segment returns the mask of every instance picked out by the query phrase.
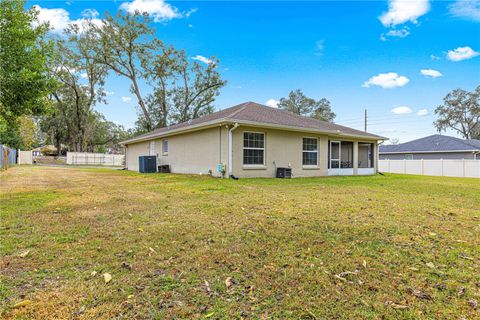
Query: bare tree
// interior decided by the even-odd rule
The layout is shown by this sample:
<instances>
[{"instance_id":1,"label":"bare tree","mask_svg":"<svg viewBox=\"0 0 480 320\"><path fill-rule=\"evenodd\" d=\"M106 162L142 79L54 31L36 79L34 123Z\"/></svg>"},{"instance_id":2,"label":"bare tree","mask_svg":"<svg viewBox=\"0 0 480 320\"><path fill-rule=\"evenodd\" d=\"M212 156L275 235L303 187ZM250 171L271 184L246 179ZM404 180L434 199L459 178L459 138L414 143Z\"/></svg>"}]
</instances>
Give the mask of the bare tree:
<instances>
[{"instance_id":1,"label":"bare tree","mask_svg":"<svg viewBox=\"0 0 480 320\"><path fill-rule=\"evenodd\" d=\"M155 53L162 50L164 46L162 42L154 36L155 32L149 25L151 21L148 15L137 12L133 14L119 12L116 18L107 14L101 26L97 26L92 23L90 29L94 31L97 35L97 39L93 44L93 48L96 52L97 61L103 64L116 73L127 78L131 81L131 91L137 98L138 104L143 114L145 121L145 125L149 131L155 127L141 91L139 81L146 76L144 66L152 61Z\"/></svg>"},{"instance_id":2,"label":"bare tree","mask_svg":"<svg viewBox=\"0 0 480 320\"><path fill-rule=\"evenodd\" d=\"M311 117L319 120L331 122L336 117L335 113L331 111L331 105L330 101L324 98L318 101L312 98L305 96L303 92L299 89L290 92L288 98L281 98L277 108L279 108L299 115Z\"/></svg>"},{"instance_id":3,"label":"bare tree","mask_svg":"<svg viewBox=\"0 0 480 320\"><path fill-rule=\"evenodd\" d=\"M51 68L53 75L60 85L52 95L55 106L58 110L50 115L58 119L47 122L56 125L65 124L67 139L70 145L70 149L77 151L82 151L86 150L88 142L87 138L90 122L89 121L93 106L98 102L105 102L105 94L103 89L108 69L103 65L98 63L95 58L95 53L92 49L92 44L96 39L96 35L86 30L88 23L82 26L75 24L70 25L66 30L68 41L61 39L57 39L56 44L56 58Z\"/></svg>"},{"instance_id":4,"label":"bare tree","mask_svg":"<svg viewBox=\"0 0 480 320\"><path fill-rule=\"evenodd\" d=\"M466 139L480 139L480 85L474 91L470 92L460 89L453 90L443 99L444 103L435 109L435 113L439 118L433 123L439 132L444 131L447 129L452 129L461 134Z\"/></svg>"}]
</instances>

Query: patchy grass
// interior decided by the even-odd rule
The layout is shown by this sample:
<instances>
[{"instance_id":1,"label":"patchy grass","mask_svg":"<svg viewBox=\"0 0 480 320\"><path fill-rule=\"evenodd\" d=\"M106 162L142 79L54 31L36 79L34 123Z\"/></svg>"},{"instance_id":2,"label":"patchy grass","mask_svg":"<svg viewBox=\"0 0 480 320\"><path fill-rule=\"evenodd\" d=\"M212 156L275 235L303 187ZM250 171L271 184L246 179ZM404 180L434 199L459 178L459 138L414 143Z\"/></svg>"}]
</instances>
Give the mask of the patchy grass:
<instances>
[{"instance_id":1,"label":"patchy grass","mask_svg":"<svg viewBox=\"0 0 480 320\"><path fill-rule=\"evenodd\" d=\"M480 301L480 180L394 175L367 177L347 177L282 180L270 179L243 179L235 181L196 176L170 175L142 175L132 172L77 168L18 166L0 174L0 317L8 319L131 319L198 318L221 319L239 318L346 319L471 319L480 317L480 312L472 300ZM112 274L110 283L104 283L103 273ZM26 305L14 307L20 301Z\"/></svg>"}]
</instances>

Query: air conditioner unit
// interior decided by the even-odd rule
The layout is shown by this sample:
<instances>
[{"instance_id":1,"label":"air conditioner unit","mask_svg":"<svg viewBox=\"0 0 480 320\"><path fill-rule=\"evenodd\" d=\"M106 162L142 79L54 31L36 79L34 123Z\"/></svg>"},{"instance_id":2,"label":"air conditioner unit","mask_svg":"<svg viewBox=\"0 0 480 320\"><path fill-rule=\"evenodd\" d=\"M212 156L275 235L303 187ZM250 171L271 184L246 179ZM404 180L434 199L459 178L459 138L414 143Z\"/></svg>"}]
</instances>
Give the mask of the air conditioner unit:
<instances>
[{"instance_id":1,"label":"air conditioner unit","mask_svg":"<svg viewBox=\"0 0 480 320\"><path fill-rule=\"evenodd\" d=\"M157 173L156 157L157 156L139 156L139 172L142 173Z\"/></svg>"},{"instance_id":2,"label":"air conditioner unit","mask_svg":"<svg viewBox=\"0 0 480 320\"><path fill-rule=\"evenodd\" d=\"M278 169L277 167L276 176L278 178L291 178L292 174L292 169L290 168L283 167L279 167Z\"/></svg>"}]
</instances>

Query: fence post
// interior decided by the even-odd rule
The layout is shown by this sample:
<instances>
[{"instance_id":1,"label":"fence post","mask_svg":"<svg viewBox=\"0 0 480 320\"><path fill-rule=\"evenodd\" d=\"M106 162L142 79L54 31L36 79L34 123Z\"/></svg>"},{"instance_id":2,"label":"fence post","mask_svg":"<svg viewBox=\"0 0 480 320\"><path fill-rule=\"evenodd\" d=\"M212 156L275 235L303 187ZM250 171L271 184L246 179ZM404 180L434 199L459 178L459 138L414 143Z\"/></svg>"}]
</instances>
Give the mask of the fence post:
<instances>
[{"instance_id":1,"label":"fence post","mask_svg":"<svg viewBox=\"0 0 480 320\"><path fill-rule=\"evenodd\" d=\"M463 177L467 176L466 175L465 160L465 158L462 159L463 171Z\"/></svg>"},{"instance_id":2,"label":"fence post","mask_svg":"<svg viewBox=\"0 0 480 320\"><path fill-rule=\"evenodd\" d=\"M423 176L424 174L424 160L422 157L421 161L422 167L422 172L421 170Z\"/></svg>"},{"instance_id":3,"label":"fence post","mask_svg":"<svg viewBox=\"0 0 480 320\"><path fill-rule=\"evenodd\" d=\"M442 157L441 162L441 176L444 176L444 162Z\"/></svg>"},{"instance_id":4,"label":"fence post","mask_svg":"<svg viewBox=\"0 0 480 320\"><path fill-rule=\"evenodd\" d=\"M404 159L404 174L406 174L406 161L408 160Z\"/></svg>"}]
</instances>

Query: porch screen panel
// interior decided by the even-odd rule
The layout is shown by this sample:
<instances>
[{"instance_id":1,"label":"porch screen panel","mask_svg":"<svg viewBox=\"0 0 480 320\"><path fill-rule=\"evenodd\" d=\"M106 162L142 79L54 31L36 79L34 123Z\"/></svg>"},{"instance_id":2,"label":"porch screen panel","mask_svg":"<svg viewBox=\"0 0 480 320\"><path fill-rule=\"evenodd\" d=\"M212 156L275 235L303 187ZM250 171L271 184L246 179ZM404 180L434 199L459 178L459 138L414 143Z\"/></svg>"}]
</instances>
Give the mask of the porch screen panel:
<instances>
[{"instance_id":1,"label":"porch screen panel","mask_svg":"<svg viewBox=\"0 0 480 320\"><path fill-rule=\"evenodd\" d=\"M358 146L358 167L361 168L373 168L374 166L374 144L372 143L359 143Z\"/></svg>"},{"instance_id":2,"label":"porch screen panel","mask_svg":"<svg viewBox=\"0 0 480 320\"><path fill-rule=\"evenodd\" d=\"M341 157L340 168L353 168L353 142L343 141L341 143Z\"/></svg>"},{"instance_id":3,"label":"porch screen panel","mask_svg":"<svg viewBox=\"0 0 480 320\"><path fill-rule=\"evenodd\" d=\"M340 166L340 144L339 142L331 141L329 144L329 158L330 156L329 163L329 168L339 168Z\"/></svg>"}]
</instances>

